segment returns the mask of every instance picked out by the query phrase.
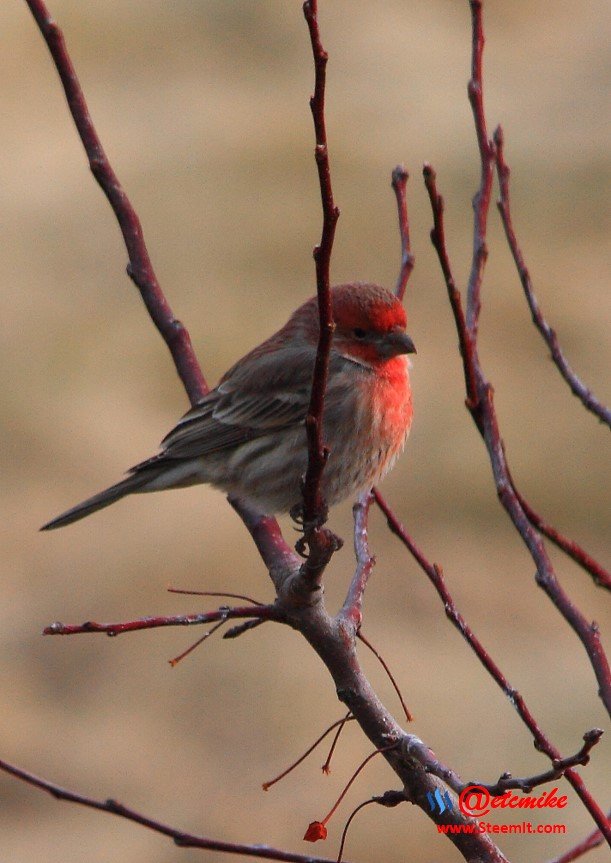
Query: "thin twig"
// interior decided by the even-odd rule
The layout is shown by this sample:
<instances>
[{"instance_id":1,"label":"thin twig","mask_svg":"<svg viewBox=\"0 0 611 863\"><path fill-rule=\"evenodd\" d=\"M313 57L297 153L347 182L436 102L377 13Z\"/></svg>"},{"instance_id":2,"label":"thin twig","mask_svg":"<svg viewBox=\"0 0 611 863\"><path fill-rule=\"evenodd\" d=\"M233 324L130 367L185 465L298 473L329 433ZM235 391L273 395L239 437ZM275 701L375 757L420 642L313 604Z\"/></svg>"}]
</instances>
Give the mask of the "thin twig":
<instances>
[{"instance_id":1,"label":"thin twig","mask_svg":"<svg viewBox=\"0 0 611 863\"><path fill-rule=\"evenodd\" d=\"M330 767L332 759L340 737L348 720L354 719L349 711L340 722L332 741L327 757L321 768L323 773L327 776L331 771Z\"/></svg>"},{"instance_id":2,"label":"thin twig","mask_svg":"<svg viewBox=\"0 0 611 863\"><path fill-rule=\"evenodd\" d=\"M178 655L168 661L171 667L174 667L187 656L189 655L198 647L224 625L227 618L223 618L186 649ZM257 623L262 622L258 620Z\"/></svg>"},{"instance_id":3,"label":"thin twig","mask_svg":"<svg viewBox=\"0 0 611 863\"><path fill-rule=\"evenodd\" d=\"M402 300L404 297L408 281L415 264L415 259L411 247L407 206L406 188L409 177L409 173L403 165L397 165L392 172L391 184L397 201L398 217L401 245L401 266L395 290L396 295Z\"/></svg>"},{"instance_id":4,"label":"thin twig","mask_svg":"<svg viewBox=\"0 0 611 863\"><path fill-rule=\"evenodd\" d=\"M472 364L470 360L473 349L473 341L467 326L462 303L462 299L454 278L445 240L444 207L444 201L436 186L436 173L431 164L425 163L423 167L424 182L429 196L433 217L433 227L430 233L431 241L436 251L443 274L456 324L459 341L459 347L462 360L468 406L473 412L477 406L478 394Z\"/></svg>"},{"instance_id":5,"label":"thin twig","mask_svg":"<svg viewBox=\"0 0 611 863\"><path fill-rule=\"evenodd\" d=\"M359 628L362 620L362 606L364 593L375 564L375 559L370 553L368 541L368 528L367 523L369 510L373 499L372 492L368 491L361 495L353 507L354 531L354 548L357 564L355 572L350 584L344 604L340 612L340 617L351 620L356 632Z\"/></svg>"},{"instance_id":6,"label":"thin twig","mask_svg":"<svg viewBox=\"0 0 611 863\"><path fill-rule=\"evenodd\" d=\"M538 774L523 778L513 777L511 773L503 773L496 783L485 785L487 784L476 781L465 782L464 787L475 785L486 788L492 796L502 796L507 790L517 789L527 793L534 788L558 779L562 777L568 769L580 765L584 766L589 763L591 749L598 744L603 734L603 729L592 729L583 735L584 743L577 753L571 756L554 760L552 769Z\"/></svg>"},{"instance_id":7,"label":"thin twig","mask_svg":"<svg viewBox=\"0 0 611 863\"><path fill-rule=\"evenodd\" d=\"M234 639L240 636L246 632L254 629L265 623L265 619L261 618L261 619L248 620L242 623L229 628L223 635L223 640Z\"/></svg>"},{"instance_id":8,"label":"thin twig","mask_svg":"<svg viewBox=\"0 0 611 863\"><path fill-rule=\"evenodd\" d=\"M310 100L316 140L315 156L318 173L323 213L323 223L320 243L314 248L319 314L320 332L313 377L311 395L306 422L308 446L308 463L303 490L305 539L310 549L310 561L304 567L304 574L312 581L320 581L324 567L336 549L330 532L323 529L322 525L326 519L326 506L321 489L321 479L328 455L323 436L323 417L330 351L334 327L330 282L330 261L336 225L340 213L333 199L325 118L325 97L327 54L322 45L318 23L317 0L306 0L303 9L309 32L315 70L315 82L314 93Z\"/></svg>"},{"instance_id":9,"label":"thin twig","mask_svg":"<svg viewBox=\"0 0 611 863\"><path fill-rule=\"evenodd\" d=\"M359 804L352 812L347 820L343 830L337 859L337 863L342 863L343 852L348 831L352 821L359 811L369 804L377 804L389 808L394 807L407 801L405 795L402 791L386 791L383 795L373 797Z\"/></svg>"},{"instance_id":10,"label":"thin twig","mask_svg":"<svg viewBox=\"0 0 611 863\"><path fill-rule=\"evenodd\" d=\"M381 753L396 749L398 744L396 742L385 747L375 750L366 757L356 769L331 808L325 817L320 821L314 822L310 824L304 838L310 841L315 841L319 838L326 838L326 826L346 795L348 791L358 776L371 760L377 755ZM316 835L317 831L316 828L320 829L320 834Z\"/></svg>"},{"instance_id":11,"label":"thin twig","mask_svg":"<svg viewBox=\"0 0 611 863\"><path fill-rule=\"evenodd\" d=\"M509 481L520 505L531 524L591 575L595 584L611 591L611 573L607 570L574 541L567 538L536 513L517 488L510 471L508 470Z\"/></svg>"},{"instance_id":12,"label":"thin twig","mask_svg":"<svg viewBox=\"0 0 611 863\"><path fill-rule=\"evenodd\" d=\"M407 721L409 722L413 721L413 717L406 704L400 689L389 667L382 656L370 642L366 639L361 630L359 630L357 636L368 648L376 657L384 669L398 697L404 712Z\"/></svg>"},{"instance_id":13,"label":"thin twig","mask_svg":"<svg viewBox=\"0 0 611 863\"><path fill-rule=\"evenodd\" d=\"M197 848L279 861L289 861L289 863L331 863L331 861L320 858L283 851L259 844L249 845L219 841L181 831L140 813L111 799L99 800L73 792L0 759L0 769L20 779L26 783L49 793L57 799L79 804L86 807L111 814L139 824L155 832L171 838L177 846L185 848Z\"/></svg>"},{"instance_id":14,"label":"thin twig","mask_svg":"<svg viewBox=\"0 0 611 863\"><path fill-rule=\"evenodd\" d=\"M342 833L337 859L337 863L342 863L343 852L348 831L353 820L358 813L366 806L377 802L373 797L360 803L352 812L345 823Z\"/></svg>"},{"instance_id":15,"label":"thin twig","mask_svg":"<svg viewBox=\"0 0 611 863\"><path fill-rule=\"evenodd\" d=\"M260 606L265 604L246 595L245 595L220 591L207 591L184 589L171 587L167 587L167 592L182 595L203 596L207 596L238 599Z\"/></svg>"},{"instance_id":16,"label":"thin twig","mask_svg":"<svg viewBox=\"0 0 611 863\"><path fill-rule=\"evenodd\" d=\"M343 718L334 722L322 733L306 751L286 769L271 780L262 783L262 788L266 791L271 787L289 774L307 758L332 731L337 728L342 729L346 722L351 720L350 713Z\"/></svg>"},{"instance_id":17,"label":"thin twig","mask_svg":"<svg viewBox=\"0 0 611 863\"><path fill-rule=\"evenodd\" d=\"M472 265L468 283L466 319L469 333L473 340L477 339L479 317L481 305L480 295L484 269L488 255L486 240L487 219L491 196L494 168L494 144L488 137L484 110L483 91L483 63L484 35L482 13L482 0L470 0L472 23L472 45L471 78L468 84L468 95L474 116L478 147L480 155L481 174L479 188L473 199L474 220Z\"/></svg>"},{"instance_id":18,"label":"thin twig","mask_svg":"<svg viewBox=\"0 0 611 863\"><path fill-rule=\"evenodd\" d=\"M546 594L579 638L587 653L598 684L600 697L607 710L611 715L611 669L603 647L598 624L594 621L588 620L570 598L560 583L540 535L533 527L521 506L511 485L509 470L505 457L504 446L500 435L492 388L485 380L479 366L477 372L480 380L483 428L483 435L488 451L499 499L526 545L536 565L536 583Z\"/></svg>"},{"instance_id":19,"label":"thin twig","mask_svg":"<svg viewBox=\"0 0 611 863\"><path fill-rule=\"evenodd\" d=\"M178 373L193 405L209 391L193 350L189 334L181 322L176 319L158 282L146 247L139 219L109 162L93 123L78 79L67 50L62 32L52 18L43 0L26 0L50 51L62 83L70 111L87 155L91 171L109 201L120 227L129 257L127 272L138 288L151 318L168 346Z\"/></svg>"},{"instance_id":20,"label":"thin twig","mask_svg":"<svg viewBox=\"0 0 611 863\"><path fill-rule=\"evenodd\" d=\"M500 198L497 203L509 247L514 260L533 321L548 347L555 365L573 393L587 409L596 415L602 422L611 428L611 409L603 404L580 379L570 366L560 347L556 333L549 325L543 316L533 289L531 278L518 243L512 221L510 205L510 170L504 158L504 135L500 124L494 134L494 142L496 146L496 166L500 190Z\"/></svg>"},{"instance_id":21,"label":"thin twig","mask_svg":"<svg viewBox=\"0 0 611 863\"><path fill-rule=\"evenodd\" d=\"M240 618L253 618L257 619L282 621L283 617L281 612L275 605L259 606L235 607L224 606L214 611L181 615L147 617L129 621L106 623L100 623L93 621L88 621L82 624L64 624L60 622L52 623L43 630L43 635L68 635L98 633L104 633L112 637L129 632L171 626L185 626L200 625L218 621Z\"/></svg>"},{"instance_id":22,"label":"thin twig","mask_svg":"<svg viewBox=\"0 0 611 863\"><path fill-rule=\"evenodd\" d=\"M467 390L467 403L477 427L486 444L499 499L531 554L537 568L536 582L545 592L581 641L588 655L598 683L600 696L608 712L611 713L611 669L602 645L597 624L586 619L567 594L559 582L540 534L533 527L521 506L512 486L511 477L494 405L493 388L484 375L477 351L477 323L479 315L481 282L487 253L485 243L496 146L488 137L483 98L482 71L484 38L481 0L470 0L472 20L472 76L468 87L481 163L481 178L480 187L473 201L474 215L473 258L467 296L466 330L472 341L467 344L468 353L462 359L471 366L476 389L476 405L472 404L471 393ZM455 314L456 325L459 332L463 323ZM466 339L461 337L461 349Z\"/></svg>"}]
</instances>

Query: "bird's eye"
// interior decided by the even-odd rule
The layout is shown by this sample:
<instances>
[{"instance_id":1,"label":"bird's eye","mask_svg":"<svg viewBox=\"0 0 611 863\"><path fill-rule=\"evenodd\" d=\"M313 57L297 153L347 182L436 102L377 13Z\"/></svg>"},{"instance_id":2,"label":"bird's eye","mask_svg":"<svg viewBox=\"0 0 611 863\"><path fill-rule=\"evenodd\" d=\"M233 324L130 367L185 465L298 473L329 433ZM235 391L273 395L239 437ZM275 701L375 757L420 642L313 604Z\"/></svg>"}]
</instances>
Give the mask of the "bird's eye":
<instances>
[{"instance_id":1,"label":"bird's eye","mask_svg":"<svg viewBox=\"0 0 611 863\"><path fill-rule=\"evenodd\" d=\"M355 328L354 330L353 328L353 333L354 337L360 340L361 340L365 338L367 334L365 330L361 328Z\"/></svg>"}]
</instances>

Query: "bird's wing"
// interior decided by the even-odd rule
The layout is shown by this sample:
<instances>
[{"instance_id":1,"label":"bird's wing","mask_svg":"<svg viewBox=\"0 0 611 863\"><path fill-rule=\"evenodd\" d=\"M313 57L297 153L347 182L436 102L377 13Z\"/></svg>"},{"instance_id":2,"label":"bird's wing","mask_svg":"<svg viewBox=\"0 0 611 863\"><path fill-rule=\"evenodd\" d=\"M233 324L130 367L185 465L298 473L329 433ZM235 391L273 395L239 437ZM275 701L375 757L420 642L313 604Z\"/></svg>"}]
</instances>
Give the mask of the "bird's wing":
<instances>
[{"instance_id":1,"label":"bird's wing","mask_svg":"<svg viewBox=\"0 0 611 863\"><path fill-rule=\"evenodd\" d=\"M162 442L162 458L195 458L235 446L257 437L304 422L309 402L315 350L309 347L300 351L281 349L234 366L218 386L188 412Z\"/></svg>"}]
</instances>

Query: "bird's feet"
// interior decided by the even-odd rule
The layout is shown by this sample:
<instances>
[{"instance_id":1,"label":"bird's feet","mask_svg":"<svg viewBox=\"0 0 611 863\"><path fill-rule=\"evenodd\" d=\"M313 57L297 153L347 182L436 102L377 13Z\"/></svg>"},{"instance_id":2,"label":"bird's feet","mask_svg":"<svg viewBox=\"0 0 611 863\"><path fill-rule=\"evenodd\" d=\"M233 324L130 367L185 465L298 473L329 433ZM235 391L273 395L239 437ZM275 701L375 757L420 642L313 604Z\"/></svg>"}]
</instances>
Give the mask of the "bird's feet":
<instances>
[{"instance_id":1,"label":"bird's feet","mask_svg":"<svg viewBox=\"0 0 611 863\"><path fill-rule=\"evenodd\" d=\"M312 519L306 520L304 512L304 507L303 502L299 502L292 507L289 513L291 518L296 525L295 529L302 534L295 546L297 553L301 556L307 559L308 555L306 549L308 545L308 539L314 531L322 528L328 519L328 509L325 504L321 512L317 513L316 517Z\"/></svg>"}]
</instances>

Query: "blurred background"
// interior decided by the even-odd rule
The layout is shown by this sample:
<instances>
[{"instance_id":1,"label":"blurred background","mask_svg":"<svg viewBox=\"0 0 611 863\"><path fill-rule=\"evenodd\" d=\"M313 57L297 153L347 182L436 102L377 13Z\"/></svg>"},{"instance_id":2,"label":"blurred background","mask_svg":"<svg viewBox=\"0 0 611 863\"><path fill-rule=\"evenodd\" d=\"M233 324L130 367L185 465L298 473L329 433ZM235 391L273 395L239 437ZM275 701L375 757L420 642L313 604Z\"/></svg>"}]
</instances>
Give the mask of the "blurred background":
<instances>
[{"instance_id":1,"label":"blurred background","mask_svg":"<svg viewBox=\"0 0 611 863\"><path fill-rule=\"evenodd\" d=\"M121 477L124 469L156 451L158 442L188 406L170 359L125 271L126 255L114 217L90 174L49 56L24 1L10 0L0 5L2 304L2 552L0 757L82 793L115 799L180 828L220 839L258 843L334 857L344 818L358 802L398 784L381 759L360 776L330 827L330 840L314 849L300 840L308 823L326 813L348 777L370 748L357 727L346 729L329 777L322 777L323 750L265 795L259 786L292 762L342 710L325 669L296 633L269 624L233 642L214 637L172 670L167 662L203 633L171 628L109 639L99 635L42 639L40 630L52 621L117 620L214 608L215 600L168 595L166 586L239 592L270 600L270 581L241 523L219 493L203 487L128 500L60 532L38 534L39 524ZM393 286L400 257L390 172L400 160L410 169L409 203L416 268L405 300L418 353L412 369L416 418L407 451L382 490L429 558L442 564L456 603L563 754L578 750L583 732L606 721L585 651L534 581L534 565L497 502L485 450L464 407L461 367L450 309L428 235L432 219L420 175L423 161L433 162L447 205L448 244L459 285L464 287L470 259L471 205L480 170L466 91L471 51L468 2L322 1L320 19L329 55L327 114L335 197L342 210L332 264L333 281L369 279ZM308 100L314 80L307 31L298 2L106 0L93 4L52 0L104 145L141 218L153 264L175 312L187 325L209 382L276 328L316 289L311 251L320 234L321 218ZM605 3L586 3L486 2L485 94L490 128L502 121L511 168L514 220L539 300L574 368L602 399L611 399L606 92L609 82ZM515 479L535 509L604 562L608 558L609 432L569 394L532 324L493 206L481 323L481 348ZM523 776L548 768L522 723L448 621L427 579L373 511L371 541L379 562L366 596L364 632L388 661L416 718L411 728L464 777L492 781L504 770ZM0 858L4 863L229 860L227 855L181 850L143 828L63 803L0 774ZM354 822L344 855L351 861L456 861L460 856L419 811L406 805L393 810L365 809ZM592 830L592 821L569 790L566 837L510 837L500 845L511 860L548 861ZM561 582L585 615L609 629L608 599L580 569L551 549ZM349 541L328 570L326 592L331 609L341 602L352 568L350 506L332 511L331 526ZM603 740L582 775L603 806L609 799L609 741ZM400 717L400 706L378 664L365 653L363 662L382 700ZM588 860L607 859L600 848Z\"/></svg>"}]
</instances>

